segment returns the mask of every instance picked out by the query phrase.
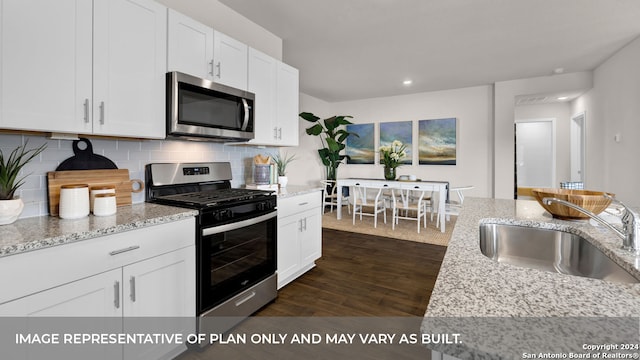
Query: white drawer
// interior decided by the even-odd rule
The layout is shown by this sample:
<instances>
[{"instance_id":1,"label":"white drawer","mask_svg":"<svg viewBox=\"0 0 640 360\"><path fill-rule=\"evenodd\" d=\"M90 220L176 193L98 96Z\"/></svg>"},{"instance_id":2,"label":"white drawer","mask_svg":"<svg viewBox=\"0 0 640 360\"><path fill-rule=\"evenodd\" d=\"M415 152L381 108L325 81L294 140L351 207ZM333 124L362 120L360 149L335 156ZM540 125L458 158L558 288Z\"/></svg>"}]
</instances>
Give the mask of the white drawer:
<instances>
[{"instance_id":1,"label":"white drawer","mask_svg":"<svg viewBox=\"0 0 640 360\"><path fill-rule=\"evenodd\" d=\"M322 191L314 191L314 192L293 196L281 198L278 198L278 216L282 218L302 212L311 209L322 206Z\"/></svg>"},{"instance_id":2,"label":"white drawer","mask_svg":"<svg viewBox=\"0 0 640 360\"><path fill-rule=\"evenodd\" d=\"M176 250L195 244L195 218L188 219L146 227L100 237L23 253L0 258L0 290L0 304L8 301L70 282Z\"/></svg>"}]
</instances>

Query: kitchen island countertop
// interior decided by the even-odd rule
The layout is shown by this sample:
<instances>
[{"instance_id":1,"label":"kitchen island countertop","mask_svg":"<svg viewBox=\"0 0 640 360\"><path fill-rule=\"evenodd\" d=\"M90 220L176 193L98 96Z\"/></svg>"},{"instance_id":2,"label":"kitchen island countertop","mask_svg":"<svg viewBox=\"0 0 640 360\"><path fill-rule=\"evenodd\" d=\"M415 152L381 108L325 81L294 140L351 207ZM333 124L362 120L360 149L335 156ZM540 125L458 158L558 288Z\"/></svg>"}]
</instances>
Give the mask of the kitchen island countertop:
<instances>
[{"instance_id":1,"label":"kitchen island countertop","mask_svg":"<svg viewBox=\"0 0 640 360\"><path fill-rule=\"evenodd\" d=\"M67 220L51 216L44 216L20 219L12 224L0 226L0 258L2 257L74 242L159 224L185 219L197 215L197 211L188 209L148 203L141 203L117 207L116 215L100 217L90 215L82 219Z\"/></svg>"},{"instance_id":2,"label":"kitchen island countertop","mask_svg":"<svg viewBox=\"0 0 640 360\"><path fill-rule=\"evenodd\" d=\"M536 201L466 198L463 211L458 218L426 311L422 332L430 332L426 322L430 318L521 318L525 317L540 318L570 318L627 317L636 318L640 316L640 284L617 283L594 279L548 272L493 261L482 254L479 245L479 224L486 223L514 225L567 231L583 237L597 247L635 277L640 279L640 258L620 249L621 239L604 227L592 225L589 221L566 221L554 219ZM506 358L496 348L479 350L472 344L462 343L454 352L442 351L457 357L466 358L473 354L473 358Z\"/></svg>"}]
</instances>

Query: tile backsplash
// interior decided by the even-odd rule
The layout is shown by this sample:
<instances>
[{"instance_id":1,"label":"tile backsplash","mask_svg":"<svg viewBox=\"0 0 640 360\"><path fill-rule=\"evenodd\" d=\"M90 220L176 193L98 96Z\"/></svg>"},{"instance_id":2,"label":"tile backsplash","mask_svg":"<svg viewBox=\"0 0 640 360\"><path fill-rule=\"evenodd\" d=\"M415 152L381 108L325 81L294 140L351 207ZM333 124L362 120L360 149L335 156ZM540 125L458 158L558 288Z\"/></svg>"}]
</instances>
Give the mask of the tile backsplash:
<instances>
[{"instance_id":1,"label":"tile backsplash","mask_svg":"<svg viewBox=\"0 0 640 360\"><path fill-rule=\"evenodd\" d=\"M233 180L231 186L238 187L252 180L253 173L252 166L253 157L258 154L271 154L278 152L276 148L263 148L241 145L226 145L222 143L210 142L199 142L168 140L136 140L94 139L90 138L94 153L105 156L114 162L119 169L128 169L131 179L144 179L144 168L146 164L157 162L196 162L227 161L231 163ZM27 142L29 148L39 147L43 143L47 143L47 149L23 168L21 176L27 175L25 183L18 191L18 195L23 199L25 206L21 218L48 215L47 186L46 174L50 171L54 171L61 162L73 156L72 141L50 139L42 136L11 134L0 134L0 148L6 157L18 146ZM137 203L144 202L144 192L132 194L132 202Z\"/></svg>"}]
</instances>

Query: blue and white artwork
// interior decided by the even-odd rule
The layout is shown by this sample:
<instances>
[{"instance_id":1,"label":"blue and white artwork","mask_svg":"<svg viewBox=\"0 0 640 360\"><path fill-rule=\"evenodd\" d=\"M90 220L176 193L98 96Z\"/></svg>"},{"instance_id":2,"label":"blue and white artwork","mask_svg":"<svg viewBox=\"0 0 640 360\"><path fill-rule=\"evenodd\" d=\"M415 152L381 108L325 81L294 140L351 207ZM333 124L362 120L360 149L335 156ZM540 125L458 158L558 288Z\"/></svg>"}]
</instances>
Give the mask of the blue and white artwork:
<instances>
[{"instance_id":1,"label":"blue and white artwork","mask_svg":"<svg viewBox=\"0 0 640 360\"><path fill-rule=\"evenodd\" d=\"M419 130L419 165L456 165L456 118L446 118L444 119L420 120L418 126Z\"/></svg>"},{"instance_id":2,"label":"blue and white artwork","mask_svg":"<svg viewBox=\"0 0 640 360\"><path fill-rule=\"evenodd\" d=\"M395 139L406 145L406 157L401 162L402 164L411 165L413 157L412 154L412 121L402 121L398 122L380 122L380 141L379 146L390 146Z\"/></svg>"},{"instance_id":3,"label":"blue and white artwork","mask_svg":"<svg viewBox=\"0 0 640 360\"><path fill-rule=\"evenodd\" d=\"M346 125L346 131L357 134L359 136L349 136L346 141L346 155L348 156L347 161L348 164L374 164L375 159L374 138L374 126L373 122L368 124L352 124Z\"/></svg>"}]
</instances>

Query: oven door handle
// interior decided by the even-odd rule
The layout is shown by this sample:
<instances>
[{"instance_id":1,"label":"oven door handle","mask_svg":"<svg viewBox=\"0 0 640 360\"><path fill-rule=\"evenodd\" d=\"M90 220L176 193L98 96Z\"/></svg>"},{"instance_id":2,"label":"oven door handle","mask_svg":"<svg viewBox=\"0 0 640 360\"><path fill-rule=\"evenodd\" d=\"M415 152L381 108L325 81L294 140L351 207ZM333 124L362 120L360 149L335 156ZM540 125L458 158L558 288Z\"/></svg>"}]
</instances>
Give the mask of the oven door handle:
<instances>
[{"instance_id":1,"label":"oven door handle","mask_svg":"<svg viewBox=\"0 0 640 360\"><path fill-rule=\"evenodd\" d=\"M273 212L253 218L233 223L213 227L202 229L202 236L207 236L220 233L239 229L247 226L254 225L259 223L277 217L277 211L273 211Z\"/></svg>"}]
</instances>

